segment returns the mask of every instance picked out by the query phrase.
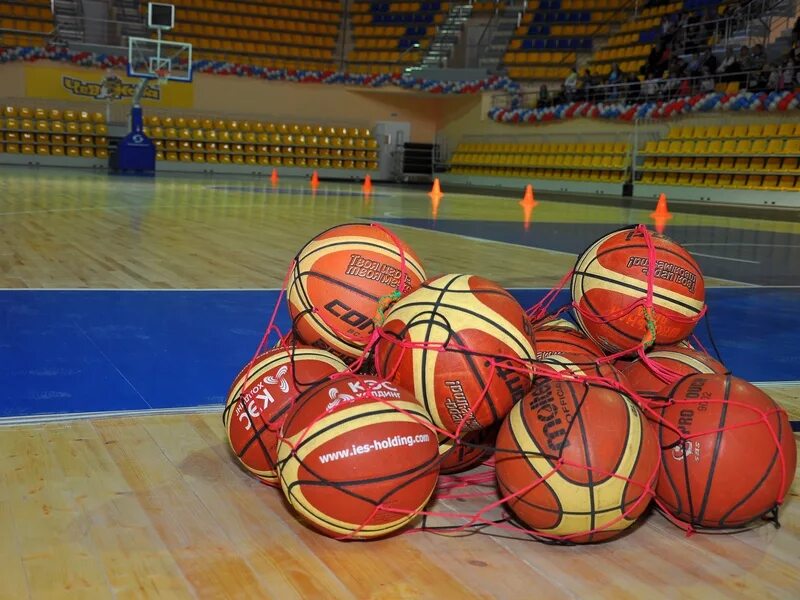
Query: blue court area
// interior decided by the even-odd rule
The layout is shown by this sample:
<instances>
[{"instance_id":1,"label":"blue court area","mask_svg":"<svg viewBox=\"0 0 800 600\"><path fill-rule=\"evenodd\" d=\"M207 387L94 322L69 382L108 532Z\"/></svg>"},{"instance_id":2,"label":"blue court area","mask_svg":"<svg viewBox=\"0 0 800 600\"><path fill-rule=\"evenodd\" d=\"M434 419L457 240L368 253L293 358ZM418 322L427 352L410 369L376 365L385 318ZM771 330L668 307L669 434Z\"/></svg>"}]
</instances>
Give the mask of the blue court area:
<instances>
[{"instance_id":1,"label":"blue court area","mask_svg":"<svg viewBox=\"0 0 800 600\"><path fill-rule=\"evenodd\" d=\"M800 234L715 226L677 226L668 227L668 236L685 246L697 260L706 276L759 285L800 285ZM604 223L546 222L532 222L528 231L521 227L519 221L489 221L462 219L444 219L376 217L382 222L444 232L519 245L579 254L595 241L609 232L610 226Z\"/></svg>"},{"instance_id":2,"label":"blue court area","mask_svg":"<svg viewBox=\"0 0 800 600\"><path fill-rule=\"evenodd\" d=\"M223 403L229 384L256 348L278 297L278 291L74 291L0 290L0 417L42 414L174 408ZM751 381L800 381L800 353L797 342L797 323L800 289L758 288L716 288L708 290L709 326L723 361L734 373ZM514 290L523 307L531 306L545 294L545 289ZM705 323L696 331L706 346L709 340ZM289 317L282 307L278 324L285 330ZM558 299L559 306L569 301L565 292Z\"/></svg>"}]
</instances>

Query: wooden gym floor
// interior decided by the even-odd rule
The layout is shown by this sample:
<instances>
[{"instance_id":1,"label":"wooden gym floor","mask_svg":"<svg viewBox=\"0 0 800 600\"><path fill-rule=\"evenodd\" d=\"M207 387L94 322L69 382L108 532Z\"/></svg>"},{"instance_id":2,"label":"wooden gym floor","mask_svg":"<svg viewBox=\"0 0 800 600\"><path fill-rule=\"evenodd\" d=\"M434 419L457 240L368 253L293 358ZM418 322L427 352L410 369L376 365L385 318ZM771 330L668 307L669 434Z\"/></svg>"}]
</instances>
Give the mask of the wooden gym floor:
<instances>
[{"instance_id":1,"label":"wooden gym floor","mask_svg":"<svg viewBox=\"0 0 800 600\"><path fill-rule=\"evenodd\" d=\"M220 418L222 398L234 374L255 350L292 257L306 240L329 226L362 219L383 221L414 247L430 273L475 272L512 288L523 303L531 304L571 268L575 253L604 232L634 222L648 222L648 212L552 201L541 196L527 227L517 200L447 193L435 211L423 190L382 187L368 200L352 185L325 183L314 197L303 182L284 182L274 191L268 183L236 178L160 177L154 181L110 178L101 173L0 168L0 417L0 525L0 598L432 598L496 598L757 597L796 598L800 593L800 508L797 481L781 514L781 529L768 525L736 535L696 535L689 538L656 513L620 541L588 547L558 547L483 533L456 539L430 533L413 533L367 544L335 542L306 529L289 514L278 492L257 483L238 468L229 454ZM711 333L726 363L736 373L757 382L800 419L797 306L800 299L800 224L782 221L676 214L666 231L694 251L708 277ZM474 502L446 500L434 506L445 513L475 509Z\"/></svg>"}]
</instances>

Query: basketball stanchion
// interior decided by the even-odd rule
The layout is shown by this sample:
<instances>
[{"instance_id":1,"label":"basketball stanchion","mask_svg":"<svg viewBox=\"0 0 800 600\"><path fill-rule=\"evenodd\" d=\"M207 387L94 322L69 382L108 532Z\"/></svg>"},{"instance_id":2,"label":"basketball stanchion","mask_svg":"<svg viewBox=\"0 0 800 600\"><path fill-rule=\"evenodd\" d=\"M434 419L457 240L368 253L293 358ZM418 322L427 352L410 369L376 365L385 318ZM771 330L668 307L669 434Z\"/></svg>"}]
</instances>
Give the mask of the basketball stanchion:
<instances>
[{"instance_id":1,"label":"basketball stanchion","mask_svg":"<svg viewBox=\"0 0 800 600\"><path fill-rule=\"evenodd\" d=\"M451 274L428 280L416 254L390 230L372 223L337 226L316 236L300 250L284 282L293 331L284 334L275 328L276 307L261 346L277 334L278 348L257 354L233 382L224 413L224 424L237 460L263 482L279 486L294 511L315 530L337 539L373 539L401 530L456 535L479 532L557 544L579 544L611 541L644 517L652 500L669 520L689 533L710 529L744 529L776 517L794 475L796 452L787 414L760 390L726 372L725 366L685 341L706 311L703 276L692 256L680 245L639 225L609 233L590 246L556 288L526 312L504 288L477 275ZM571 282L572 303L554 308L557 292Z\"/></svg>"}]
</instances>

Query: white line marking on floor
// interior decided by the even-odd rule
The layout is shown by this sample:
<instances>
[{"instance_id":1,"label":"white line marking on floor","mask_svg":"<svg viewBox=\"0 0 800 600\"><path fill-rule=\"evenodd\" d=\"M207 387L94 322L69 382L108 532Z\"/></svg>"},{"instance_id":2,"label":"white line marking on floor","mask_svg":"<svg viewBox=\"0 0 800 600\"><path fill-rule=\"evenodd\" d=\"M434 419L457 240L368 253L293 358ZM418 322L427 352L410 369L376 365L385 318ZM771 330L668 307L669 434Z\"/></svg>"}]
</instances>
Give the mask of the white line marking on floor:
<instances>
[{"instance_id":1,"label":"white line marking on floor","mask_svg":"<svg viewBox=\"0 0 800 600\"><path fill-rule=\"evenodd\" d=\"M693 250L692 254L697 256L701 256L715 259L731 261L744 263L755 264L760 264L762 261L757 261L746 259L741 259L732 257L728 257L716 255L697 252Z\"/></svg>"}]
</instances>

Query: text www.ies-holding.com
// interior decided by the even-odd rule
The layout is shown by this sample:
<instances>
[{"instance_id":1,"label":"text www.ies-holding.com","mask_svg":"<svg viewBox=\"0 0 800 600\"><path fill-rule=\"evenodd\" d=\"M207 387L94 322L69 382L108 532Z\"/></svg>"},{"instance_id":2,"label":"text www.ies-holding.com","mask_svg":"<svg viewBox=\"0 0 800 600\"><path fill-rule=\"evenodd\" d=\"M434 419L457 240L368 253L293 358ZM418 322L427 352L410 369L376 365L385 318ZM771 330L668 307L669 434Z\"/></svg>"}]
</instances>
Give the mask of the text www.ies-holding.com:
<instances>
[{"instance_id":1,"label":"text www.ies-holding.com","mask_svg":"<svg viewBox=\"0 0 800 600\"><path fill-rule=\"evenodd\" d=\"M397 435L379 440L374 440L370 443L356 445L336 451L323 454L319 456L319 462L323 464L361 455L376 451L380 451L403 446L412 446L422 443L426 443L430 441L430 434L419 434L415 436L403 436Z\"/></svg>"}]
</instances>

